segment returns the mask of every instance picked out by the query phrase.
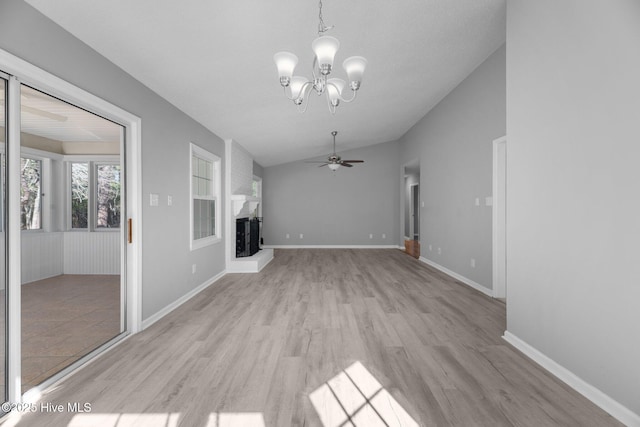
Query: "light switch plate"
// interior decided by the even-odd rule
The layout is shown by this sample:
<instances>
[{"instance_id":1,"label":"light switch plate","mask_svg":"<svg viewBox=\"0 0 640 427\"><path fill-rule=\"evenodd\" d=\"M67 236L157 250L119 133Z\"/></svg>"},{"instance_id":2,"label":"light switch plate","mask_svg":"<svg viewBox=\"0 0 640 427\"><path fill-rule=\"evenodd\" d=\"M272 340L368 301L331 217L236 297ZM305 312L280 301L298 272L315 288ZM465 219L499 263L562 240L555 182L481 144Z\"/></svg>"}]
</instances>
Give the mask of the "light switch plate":
<instances>
[{"instance_id":1,"label":"light switch plate","mask_svg":"<svg viewBox=\"0 0 640 427\"><path fill-rule=\"evenodd\" d=\"M159 195L154 193L150 193L150 201L149 199L150 206L158 206L159 200Z\"/></svg>"}]
</instances>

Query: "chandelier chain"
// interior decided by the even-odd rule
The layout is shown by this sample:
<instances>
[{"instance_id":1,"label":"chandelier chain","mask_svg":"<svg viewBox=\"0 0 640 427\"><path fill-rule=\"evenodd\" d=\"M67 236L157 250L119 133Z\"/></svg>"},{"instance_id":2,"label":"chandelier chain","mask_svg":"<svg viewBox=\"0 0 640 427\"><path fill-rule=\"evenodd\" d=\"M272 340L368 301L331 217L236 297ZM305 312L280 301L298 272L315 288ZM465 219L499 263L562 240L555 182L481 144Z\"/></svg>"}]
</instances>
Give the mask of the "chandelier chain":
<instances>
[{"instance_id":1,"label":"chandelier chain","mask_svg":"<svg viewBox=\"0 0 640 427\"><path fill-rule=\"evenodd\" d=\"M319 10L319 18L318 31L318 35L320 36L325 32L333 28L333 26L331 26L327 27L324 22L323 18L322 9L322 0L319 0L319 6L318 4Z\"/></svg>"}]
</instances>

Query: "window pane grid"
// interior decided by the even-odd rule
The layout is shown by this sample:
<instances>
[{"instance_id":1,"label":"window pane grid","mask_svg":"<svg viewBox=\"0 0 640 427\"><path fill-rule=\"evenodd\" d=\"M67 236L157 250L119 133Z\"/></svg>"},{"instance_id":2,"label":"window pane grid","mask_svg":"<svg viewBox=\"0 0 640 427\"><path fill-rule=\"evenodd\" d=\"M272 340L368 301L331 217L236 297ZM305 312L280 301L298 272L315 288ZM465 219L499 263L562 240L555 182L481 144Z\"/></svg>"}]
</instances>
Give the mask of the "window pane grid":
<instances>
[{"instance_id":1,"label":"window pane grid","mask_svg":"<svg viewBox=\"0 0 640 427\"><path fill-rule=\"evenodd\" d=\"M193 203L194 217L194 231L193 238L195 240L215 235L215 206L216 200L210 200L194 199Z\"/></svg>"},{"instance_id":2,"label":"window pane grid","mask_svg":"<svg viewBox=\"0 0 640 427\"><path fill-rule=\"evenodd\" d=\"M194 197L203 198L209 198L213 197L213 163L194 155L192 158L192 190Z\"/></svg>"},{"instance_id":3,"label":"window pane grid","mask_svg":"<svg viewBox=\"0 0 640 427\"><path fill-rule=\"evenodd\" d=\"M192 217L192 240L195 241L217 236L218 232L216 229L217 190L217 181L219 178L217 168L218 161L217 157L196 146L192 145L191 160L191 179Z\"/></svg>"}]
</instances>

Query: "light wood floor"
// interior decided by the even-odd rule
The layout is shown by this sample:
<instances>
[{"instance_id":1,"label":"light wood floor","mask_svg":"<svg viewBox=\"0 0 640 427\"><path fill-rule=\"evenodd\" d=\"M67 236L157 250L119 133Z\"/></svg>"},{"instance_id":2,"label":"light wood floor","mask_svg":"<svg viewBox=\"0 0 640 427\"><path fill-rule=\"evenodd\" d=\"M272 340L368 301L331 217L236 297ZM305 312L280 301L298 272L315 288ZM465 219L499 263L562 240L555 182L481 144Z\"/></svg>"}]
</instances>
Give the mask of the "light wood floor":
<instances>
[{"instance_id":1,"label":"light wood floor","mask_svg":"<svg viewBox=\"0 0 640 427\"><path fill-rule=\"evenodd\" d=\"M22 317L22 391L26 391L52 376L120 333L120 275L62 275L26 284L21 287ZM0 349L4 355L4 339ZM4 388L4 377L1 382ZM4 291L1 296L4 301Z\"/></svg>"},{"instance_id":2,"label":"light wood floor","mask_svg":"<svg viewBox=\"0 0 640 427\"><path fill-rule=\"evenodd\" d=\"M273 261L259 274L229 274L143 332L128 339L44 395L41 402L66 405L70 402L90 402L92 413L24 414L19 426L124 426L309 426L336 425L376 426L384 425L463 426L611 426L620 425L600 409L537 366L501 339L505 326L505 306L396 250L277 250Z\"/></svg>"}]
</instances>

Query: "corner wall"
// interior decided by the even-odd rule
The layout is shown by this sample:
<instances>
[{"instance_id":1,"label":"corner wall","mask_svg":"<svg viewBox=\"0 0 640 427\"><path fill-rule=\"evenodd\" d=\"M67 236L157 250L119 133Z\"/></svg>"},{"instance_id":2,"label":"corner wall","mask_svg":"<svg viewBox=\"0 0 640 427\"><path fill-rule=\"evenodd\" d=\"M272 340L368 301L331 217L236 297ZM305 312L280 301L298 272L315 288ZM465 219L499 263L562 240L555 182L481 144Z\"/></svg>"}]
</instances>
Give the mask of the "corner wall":
<instances>
[{"instance_id":1,"label":"corner wall","mask_svg":"<svg viewBox=\"0 0 640 427\"><path fill-rule=\"evenodd\" d=\"M639 258L640 226L640 126L640 2L631 0L596 2L543 0L508 2L507 50L507 323L509 332L577 377L577 383L590 398L631 425L640 425L640 265Z\"/></svg>"},{"instance_id":2,"label":"corner wall","mask_svg":"<svg viewBox=\"0 0 640 427\"><path fill-rule=\"evenodd\" d=\"M400 166L418 158L420 165L420 200L426 205L420 208L420 240L422 257L488 289L492 289L492 211L490 206L486 206L486 197L492 196L492 141L506 134L505 51L504 44L491 55L411 129L400 140ZM471 258L475 259L476 267L471 267ZM395 191L404 191L404 184ZM475 205L477 197L480 206Z\"/></svg>"},{"instance_id":3,"label":"corner wall","mask_svg":"<svg viewBox=\"0 0 640 427\"><path fill-rule=\"evenodd\" d=\"M399 240L399 214L400 195L397 190L398 150L397 142L385 143L338 153L343 159L363 159L364 163L355 165L351 168L342 167L334 173L328 167L302 161L263 168L263 236L265 245L295 245L299 246L318 245L340 246L345 245L396 245Z\"/></svg>"}]
</instances>

